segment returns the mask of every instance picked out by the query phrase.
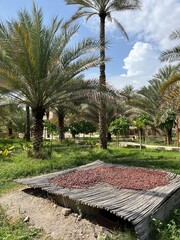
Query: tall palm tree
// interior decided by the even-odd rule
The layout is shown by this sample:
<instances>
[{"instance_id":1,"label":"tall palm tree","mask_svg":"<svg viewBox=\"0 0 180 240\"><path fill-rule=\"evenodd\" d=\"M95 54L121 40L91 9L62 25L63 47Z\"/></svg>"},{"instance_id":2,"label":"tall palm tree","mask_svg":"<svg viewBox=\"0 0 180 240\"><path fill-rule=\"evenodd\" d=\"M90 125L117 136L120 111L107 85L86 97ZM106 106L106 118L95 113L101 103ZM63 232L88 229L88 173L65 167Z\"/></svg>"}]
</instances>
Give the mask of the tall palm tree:
<instances>
[{"instance_id":1,"label":"tall palm tree","mask_svg":"<svg viewBox=\"0 0 180 240\"><path fill-rule=\"evenodd\" d=\"M79 8L77 12L72 16L72 20L75 20L81 17L86 16L87 21L91 16L97 15L100 19L100 29L99 33L100 45L100 61L101 59L100 67L99 86L100 90L104 90L106 87L105 61L105 23L106 19L107 19L114 22L118 27L127 39L129 37L128 36L125 30L120 22L116 19L112 17L112 12L117 11L135 10L140 9L140 0L90 0L92 1L86 0L65 0L68 5L75 4L79 5ZM108 148L107 147L107 137L106 139L107 133L105 107L102 100L101 102L100 100L101 105L99 113L99 125L100 143L100 147L104 149Z\"/></svg>"},{"instance_id":2,"label":"tall palm tree","mask_svg":"<svg viewBox=\"0 0 180 240\"><path fill-rule=\"evenodd\" d=\"M71 40L73 35L77 33L79 27L77 25L69 26L67 28L60 31L63 24L62 20L58 20L57 17L53 19L52 24L48 27L43 24L43 18L42 9L38 10L34 4L32 15L26 11L27 10L19 12L17 21L12 21L7 24L0 23L0 86L12 96L31 108L34 119L34 128L33 149L36 156L40 152L43 139L43 117L47 109L66 100L71 95L73 95L73 89L71 83L74 87L74 82L73 78L83 71L99 63L97 55L88 54L97 47L97 42L89 38L83 40L73 47L68 45ZM71 54L67 51L67 47L71 49ZM62 53L65 57L61 59ZM67 64L69 67L64 68Z\"/></svg>"}]
</instances>

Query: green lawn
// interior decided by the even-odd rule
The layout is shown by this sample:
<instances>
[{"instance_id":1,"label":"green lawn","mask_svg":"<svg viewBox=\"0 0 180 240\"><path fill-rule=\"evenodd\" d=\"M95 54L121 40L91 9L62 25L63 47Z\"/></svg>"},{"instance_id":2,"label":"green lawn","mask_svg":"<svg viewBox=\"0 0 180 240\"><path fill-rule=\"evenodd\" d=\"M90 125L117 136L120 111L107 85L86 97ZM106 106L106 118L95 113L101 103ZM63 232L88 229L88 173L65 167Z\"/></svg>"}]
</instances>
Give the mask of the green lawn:
<instances>
[{"instance_id":1,"label":"green lawn","mask_svg":"<svg viewBox=\"0 0 180 240\"><path fill-rule=\"evenodd\" d=\"M91 162L95 160L100 159L106 162L124 164L124 165L145 167L162 169L176 173L180 174L180 152L161 151L144 149L140 150L135 148L121 148L111 147L107 150L102 150L95 148L74 148L70 146L66 148L62 148L58 147L57 141L54 145L55 147L52 153L52 156L44 160L40 160L28 158L26 152L19 150L11 156L5 157L0 157L0 195L9 192L10 190L18 188L20 185L16 184L13 179L30 176L38 175L64 169L70 168ZM0 141L1 146L8 143ZM16 149L19 145L20 147L19 142L16 142ZM1 238L4 239L14 239L12 238ZM34 238L24 238L27 239L36 239ZM12 140L8 145L13 143ZM171 239L179 239L177 238L168 238Z\"/></svg>"}]
</instances>

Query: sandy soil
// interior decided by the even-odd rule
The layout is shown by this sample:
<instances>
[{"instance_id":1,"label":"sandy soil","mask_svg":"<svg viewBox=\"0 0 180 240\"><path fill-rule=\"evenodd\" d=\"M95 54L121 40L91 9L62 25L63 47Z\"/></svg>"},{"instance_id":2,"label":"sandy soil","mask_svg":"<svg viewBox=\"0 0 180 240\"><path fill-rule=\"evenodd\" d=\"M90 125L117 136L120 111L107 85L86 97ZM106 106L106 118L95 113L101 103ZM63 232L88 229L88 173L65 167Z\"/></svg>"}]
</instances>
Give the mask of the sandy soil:
<instances>
[{"instance_id":1,"label":"sandy soil","mask_svg":"<svg viewBox=\"0 0 180 240\"><path fill-rule=\"evenodd\" d=\"M19 190L13 192L0 198L0 203L3 208L7 209L7 213L9 218L13 220L14 219L21 217L24 219L29 217L29 223L37 228L42 228L47 235L55 239L72 240L94 240L98 239L98 236L105 231L102 227L98 225L94 222L86 219L79 219L78 214L72 213L68 216L64 216L63 212L64 208L55 204L50 198L40 196L36 192L36 195L32 194L32 190L28 189L27 191Z\"/></svg>"}]
</instances>

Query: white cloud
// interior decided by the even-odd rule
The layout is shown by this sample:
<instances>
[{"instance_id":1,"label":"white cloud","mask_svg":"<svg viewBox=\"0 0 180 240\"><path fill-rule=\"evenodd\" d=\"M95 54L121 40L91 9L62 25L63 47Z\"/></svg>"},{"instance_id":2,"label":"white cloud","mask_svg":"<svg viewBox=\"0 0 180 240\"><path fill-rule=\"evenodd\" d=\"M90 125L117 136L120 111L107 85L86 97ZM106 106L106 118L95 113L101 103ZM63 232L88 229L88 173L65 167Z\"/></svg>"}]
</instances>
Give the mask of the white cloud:
<instances>
[{"instance_id":1,"label":"white cloud","mask_svg":"<svg viewBox=\"0 0 180 240\"><path fill-rule=\"evenodd\" d=\"M127 69L127 74L124 75L128 77L137 76L143 76L144 74L149 75L150 75L156 71L157 67L157 65L159 65L158 55L157 54L153 48L149 43L137 42L136 42L133 47L129 54L124 60L124 65L123 67L126 71Z\"/></svg>"},{"instance_id":2,"label":"white cloud","mask_svg":"<svg viewBox=\"0 0 180 240\"><path fill-rule=\"evenodd\" d=\"M151 42L155 43L160 50L168 48L174 44L169 40L169 36L172 31L180 27L180 4L179 0L163 0L159 1L155 0L143 0L142 5L142 11L127 12L117 13L119 12L114 13L115 17L122 23L128 33L133 35L137 34L139 39L147 42Z\"/></svg>"},{"instance_id":3,"label":"white cloud","mask_svg":"<svg viewBox=\"0 0 180 240\"><path fill-rule=\"evenodd\" d=\"M142 11L137 11L117 12L113 13L114 17L119 20L124 27L128 34L131 40L135 43L128 55L124 60L124 64L123 69L127 70L124 75L114 76L108 76L108 82L118 88L122 88L127 84L131 84L137 88L139 88L146 84L151 79L153 74L156 73L159 68L163 66L158 59L160 54L163 50L168 49L173 46L177 43L169 40L169 36L173 30L179 29L180 25L180 0L142 0ZM106 22L106 29L108 34L117 36L117 29L114 24L110 22ZM94 32L99 30L99 25L97 25L97 19L91 19L88 23L88 29L91 25Z\"/></svg>"},{"instance_id":4,"label":"white cloud","mask_svg":"<svg viewBox=\"0 0 180 240\"><path fill-rule=\"evenodd\" d=\"M117 87L117 88L121 88L127 84L132 84L134 87L139 88L144 85L146 85L148 81L156 71L160 68L162 64L159 62L158 57L159 56L151 44L147 43L140 42L136 42L133 47L129 54L124 60L124 64L123 68L127 71L126 74L123 74L119 76L109 76L108 81L109 79L109 83Z\"/></svg>"},{"instance_id":5,"label":"white cloud","mask_svg":"<svg viewBox=\"0 0 180 240\"><path fill-rule=\"evenodd\" d=\"M149 80L152 79L152 74L153 76L156 72L157 74L158 69L164 65L158 61L159 55L156 51L151 44L147 43L140 42L136 42L126 58L124 60L124 64L123 68L126 70L126 74L112 75L107 73L107 82L111 85L118 89L122 89L125 85L129 85L129 84L133 85L136 89L140 89L142 86L147 85ZM89 71L86 72L86 79L94 79L94 78L98 79L99 73L98 68L97 70Z\"/></svg>"},{"instance_id":6,"label":"white cloud","mask_svg":"<svg viewBox=\"0 0 180 240\"><path fill-rule=\"evenodd\" d=\"M142 8L140 12L139 10L135 11L114 12L113 16L121 22L130 37L135 36L139 41L143 41L152 43L157 45L158 49L161 51L174 45L174 43L168 39L171 32L180 27L180 4L179 0L142 0ZM88 22L84 22L92 31L97 33L99 30L99 21L98 17L92 17ZM111 34L116 31L117 33L117 28L113 22L106 21L106 28L107 32Z\"/></svg>"}]
</instances>

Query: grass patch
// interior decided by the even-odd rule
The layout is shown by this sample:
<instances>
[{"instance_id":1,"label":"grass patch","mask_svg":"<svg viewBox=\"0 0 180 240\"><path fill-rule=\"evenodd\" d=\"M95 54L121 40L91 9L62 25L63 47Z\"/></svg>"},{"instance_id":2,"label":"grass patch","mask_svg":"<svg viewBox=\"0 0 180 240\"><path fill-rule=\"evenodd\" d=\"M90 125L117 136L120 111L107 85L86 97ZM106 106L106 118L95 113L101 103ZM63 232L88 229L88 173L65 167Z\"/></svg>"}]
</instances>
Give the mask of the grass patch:
<instances>
[{"instance_id":1,"label":"grass patch","mask_svg":"<svg viewBox=\"0 0 180 240\"><path fill-rule=\"evenodd\" d=\"M40 238L42 235L42 231L31 227L27 224L22 221L22 219L17 220L13 222L8 221L8 219L6 215L4 210L0 207L0 239L3 240L27 240L40 239Z\"/></svg>"}]
</instances>

